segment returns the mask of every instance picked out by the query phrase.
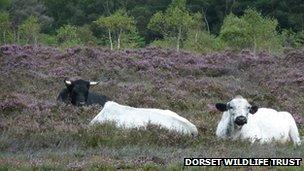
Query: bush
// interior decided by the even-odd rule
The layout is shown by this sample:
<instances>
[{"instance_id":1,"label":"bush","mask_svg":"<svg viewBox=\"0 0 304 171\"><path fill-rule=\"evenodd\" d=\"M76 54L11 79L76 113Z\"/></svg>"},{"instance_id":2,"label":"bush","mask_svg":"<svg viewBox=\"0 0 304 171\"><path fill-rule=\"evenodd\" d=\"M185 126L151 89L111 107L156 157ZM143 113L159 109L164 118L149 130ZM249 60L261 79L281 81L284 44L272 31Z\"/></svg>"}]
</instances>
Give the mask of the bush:
<instances>
[{"instance_id":1,"label":"bush","mask_svg":"<svg viewBox=\"0 0 304 171\"><path fill-rule=\"evenodd\" d=\"M220 31L220 38L227 43L228 46L234 49L239 50L246 48L253 50L255 54L262 51L266 51L274 53L281 52L283 46L282 45L281 37L276 30L278 24L277 20L261 16L261 13L251 9L247 9L242 17L238 17L233 14L229 14L225 19Z\"/></svg>"},{"instance_id":2,"label":"bush","mask_svg":"<svg viewBox=\"0 0 304 171\"><path fill-rule=\"evenodd\" d=\"M38 21L38 18L33 16L31 16L21 24L19 28L19 32L22 42L28 44L37 44L38 42L38 38L40 30L40 25Z\"/></svg>"},{"instance_id":3,"label":"bush","mask_svg":"<svg viewBox=\"0 0 304 171\"><path fill-rule=\"evenodd\" d=\"M66 26L62 26L57 32L57 41L64 47L69 47L77 45L81 43L81 41L77 34L77 28L76 26L68 25L64 25Z\"/></svg>"},{"instance_id":4,"label":"bush","mask_svg":"<svg viewBox=\"0 0 304 171\"><path fill-rule=\"evenodd\" d=\"M158 47L165 48L172 48L172 49L176 47L176 40L177 42L176 38L167 38L160 40L156 40L151 43L151 45Z\"/></svg>"},{"instance_id":5,"label":"bush","mask_svg":"<svg viewBox=\"0 0 304 171\"><path fill-rule=\"evenodd\" d=\"M57 45L58 42L57 41L56 37L51 35L45 34L40 34L39 38L39 42L44 45Z\"/></svg>"},{"instance_id":6,"label":"bush","mask_svg":"<svg viewBox=\"0 0 304 171\"><path fill-rule=\"evenodd\" d=\"M291 30L285 30L287 29L283 30L281 34L282 38L283 43L284 41L284 46L287 47L299 48L303 46L304 44L304 30L296 33Z\"/></svg>"},{"instance_id":7,"label":"bush","mask_svg":"<svg viewBox=\"0 0 304 171\"><path fill-rule=\"evenodd\" d=\"M225 48L224 47L223 41L220 40L222 39L217 39L216 36L210 34L206 32L197 32L199 33L194 32L190 32L184 44L184 49L187 50L204 53L209 53L217 51L220 51Z\"/></svg>"},{"instance_id":8,"label":"bush","mask_svg":"<svg viewBox=\"0 0 304 171\"><path fill-rule=\"evenodd\" d=\"M122 33L121 38L121 44L122 48L137 48L144 47L145 43L145 41L143 37L141 37L136 29L137 28L135 28L130 31L131 32L126 33Z\"/></svg>"},{"instance_id":9,"label":"bush","mask_svg":"<svg viewBox=\"0 0 304 171\"><path fill-rule=\"evenodd\" d=\"M89 25L85 25L83 26L78 28L77 31L77 36L80 40L83 43L87 45L96 45L97 41L97 38L94 36L92 31L91 30Z\"/></svg>"},{"instance_id":10,"label":"bush","mask_svg":"<svg viewBox=\"0 0 304 171\"><path fill-rule=\"evenodd\" d=\"M245 21L242 19L238 17L233 14L229 14L225 19L220 31L220 38L227 43L228 46L232 48L240 50L240 49L247 48L250 46L250 36L248 30L249 24Z\"/></svg>"}]
</instances>

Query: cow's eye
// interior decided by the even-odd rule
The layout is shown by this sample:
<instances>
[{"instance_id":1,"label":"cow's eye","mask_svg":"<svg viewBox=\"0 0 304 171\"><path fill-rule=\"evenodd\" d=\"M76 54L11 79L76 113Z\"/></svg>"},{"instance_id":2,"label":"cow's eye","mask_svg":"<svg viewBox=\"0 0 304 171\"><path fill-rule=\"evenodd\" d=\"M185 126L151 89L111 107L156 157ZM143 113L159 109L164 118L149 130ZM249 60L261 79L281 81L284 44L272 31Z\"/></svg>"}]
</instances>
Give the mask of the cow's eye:
<instances>
[{"instance_id":1,"label":"cow's eye","mask_svg":"<svg viewBox=\"0 0 304 171\"><path fill-rule=\"evenodd\" d=\"M228 109L233 109L233 107L231 106L229 106Z\"/></svg>"}]
</instances>

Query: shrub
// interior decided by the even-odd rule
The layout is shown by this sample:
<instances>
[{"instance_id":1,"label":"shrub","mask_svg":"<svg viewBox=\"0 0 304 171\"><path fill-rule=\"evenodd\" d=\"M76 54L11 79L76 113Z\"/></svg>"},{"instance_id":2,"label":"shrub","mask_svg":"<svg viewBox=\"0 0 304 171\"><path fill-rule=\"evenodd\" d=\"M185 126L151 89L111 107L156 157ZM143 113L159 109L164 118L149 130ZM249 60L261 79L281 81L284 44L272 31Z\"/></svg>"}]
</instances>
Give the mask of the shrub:
<instances>
[{"instance_id":1,"label":"shrub","mask_svg":"<svg viewBox=\"0 0 304 171\"><path fill-rule=\"evenodd\" d=\"M81 41L77 34L77 28L76 26L68 25L64 25L66 26L62 26L57 32L57 41L64 47L69 47L77 45L81 43Z\"/></svg>"},{"instance_id":2,"label":"shrub","mask_svg":"<svg viewBox=\"0 0 304 171\"><path fill-rule=\"evenodd\" d=\"M57 41L56 37L48 34L40 34L39 38L39 42L44 45L57 45L58 42Z\"/></svg>"},{"instance_id":3,"label":"shrub","mask_svg":"<svg viewBox=\"0 0 304 171\"><path fill-rule=\"evenodd\" d=\"M165 48L175 48L176 46L176 38L167 38L160 40L156 40L151 43L151 45L158 47Z\"/></svg>"},{"instance_id":4,"label":"shrub","mask_svg":"<svg viewBox=\"0 0 304 171\"><path fill-rule=\"evenodd\" d=\"M122 33L121 38L121 45L123 49L128 48L136 48L143 47L145 45L145 41L143 37L140 36L136 28L135 28L130 31L131 32L126 33Z\"/></svg>"},{"instance_id":5,"label":"shrub","mask_svg":"<svg viewBox=\"0 0 304 171\"><path fill-rule=\"evenodd\" d=\"M304 44L304 30L296 33L291 30L284 29L286 30L283 30L281 34L282 38L283 43L284 41L284 46L287 47L299 48L303 46Z\"/></svg>"},{"instance_id":6,"label":"shrub","mask_svg":"<svg viewBox=\"0 0 304 171\"><path fill-rule=\"evenodd\" d=\"M28 44L37 44L38 42L38 38L40 30L40 25L38 21L38 18L33 16L31 16L27 19L20 25L19 30L19 34L22 42Z\"/></svg>"},{"instance_id":7,"label":"shrub","mask_svg":"<svg viewBox=\"0 0 304 171\"><path fill-rule=\"evenodd\" d=\"M278 24L277 20L265 17L264 17L258 12L252 9L247 9L242 17L238 17L233 14L229 14L225 19L220 31L220 38L227 43L228 46L234 49L239 50L246 48L253 50L255 54L262 51L266 51L274 53L281 52L282 48L282 44L281 37L276 30Z\"/></svg>"},{"instance_id":8,"label":"shrub","mask_svg":"<svg viewBox=\"0 0 304 171\"><path fill-rule=\"evenodd\" d=\"M77 32L77 36L80 40L83 43L87 45L96 45L97 39L93 34L93 32L91 30L89 25L85 25L83 26L78 28L76 32Z\"/></svg>"},{"instance_id":9,"label":"shrub","mask_svg":"<svg viewBox=\"0 0 304 171\"><path fill-rule=\"evenodd\" d=\"M249 25L247 22L242 19L238 17L233 14L229 14L224 20L223 24L220 31L220 35L219 35L222 40L226 42L229 47L240 50L241 49L250 47L250 37L248 29Z\"/></svg>"},{"instance_id":10,"label":"shrub","mask_svg":"<svg viewBox=\"0 0 304 171\"><path fill-rule=\"evenodd\" d=\"M206 32L200 31L202 32L191 32L188 34L188 38L186 40L184 44L184 49L187 50L204 53L210 53L216 51L221 51L224 47L224 45L221 39L217 39L216 36L210 34ZM193 40L197 39L196 40L196 41Z\"/></svg>"}]
</instances>

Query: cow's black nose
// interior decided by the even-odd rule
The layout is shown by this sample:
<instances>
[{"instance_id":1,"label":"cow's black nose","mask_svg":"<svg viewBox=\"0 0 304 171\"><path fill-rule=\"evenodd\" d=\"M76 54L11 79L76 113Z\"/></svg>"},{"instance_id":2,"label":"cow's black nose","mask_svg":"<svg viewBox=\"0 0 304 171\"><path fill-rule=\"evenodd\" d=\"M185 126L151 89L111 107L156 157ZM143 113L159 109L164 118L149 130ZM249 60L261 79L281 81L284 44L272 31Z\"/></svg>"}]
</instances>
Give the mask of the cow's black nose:
<instances>
[{"instance_id":1,"label":"cow's black nose","mask_svg":"<svg viewBox=\"0 0 304 171\"><path fill-rule=\"evenodd\" d=\"M243 116L238 116L237 118L236 116L235 122L236 124L241 126L247 123L247 118Z\"/></svg>"}]
</instances>

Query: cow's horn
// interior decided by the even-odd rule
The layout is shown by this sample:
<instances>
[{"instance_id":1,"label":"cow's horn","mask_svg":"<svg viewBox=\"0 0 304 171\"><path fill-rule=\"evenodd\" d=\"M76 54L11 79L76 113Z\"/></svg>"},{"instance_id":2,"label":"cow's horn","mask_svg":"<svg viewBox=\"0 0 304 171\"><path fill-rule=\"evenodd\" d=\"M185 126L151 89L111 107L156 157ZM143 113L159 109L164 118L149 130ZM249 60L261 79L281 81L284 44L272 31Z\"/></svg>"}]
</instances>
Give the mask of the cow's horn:
<instances>
[{"instance_id":1,"label":"cow's horn","mask_svg":"<svg viewBox=\"0 0 304 171\"><path fill-rule=\"evenodd\" d=\"M71 81L67 80L65 80L65 82L67 85L71 85L72 84Z\"/></svg>"},{"instance_id":2,"label":"cow's horn","mask_svg":"<svg viewBox=\"0 0 304 171\"><path fill-rule=\"evenodd\" d=\"M94 81L90 81L90 85L96 85L100 83L100 81L96 82Z\"/></svg>"}]
</instances>

